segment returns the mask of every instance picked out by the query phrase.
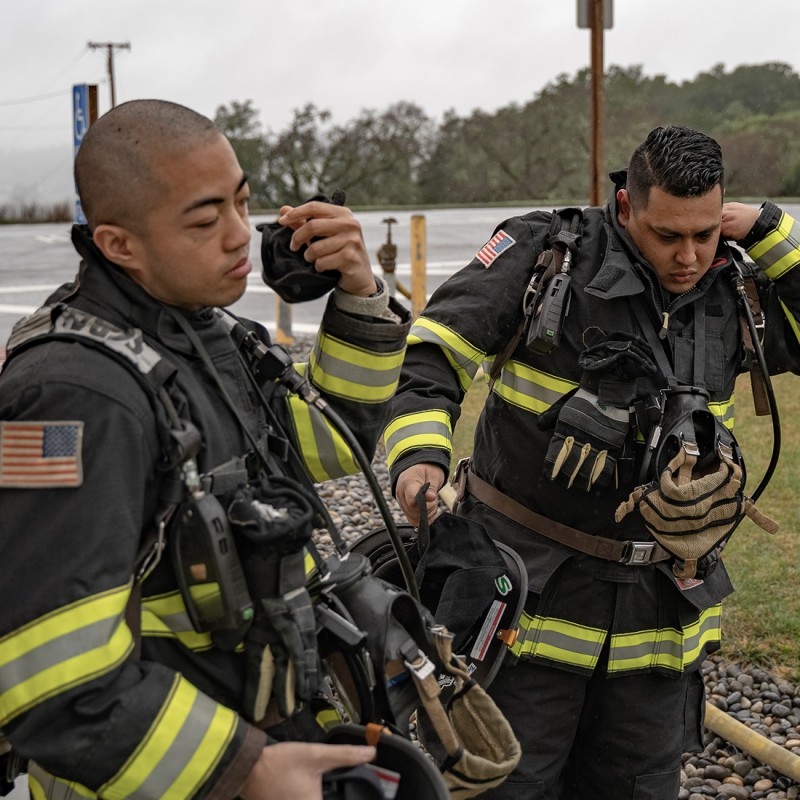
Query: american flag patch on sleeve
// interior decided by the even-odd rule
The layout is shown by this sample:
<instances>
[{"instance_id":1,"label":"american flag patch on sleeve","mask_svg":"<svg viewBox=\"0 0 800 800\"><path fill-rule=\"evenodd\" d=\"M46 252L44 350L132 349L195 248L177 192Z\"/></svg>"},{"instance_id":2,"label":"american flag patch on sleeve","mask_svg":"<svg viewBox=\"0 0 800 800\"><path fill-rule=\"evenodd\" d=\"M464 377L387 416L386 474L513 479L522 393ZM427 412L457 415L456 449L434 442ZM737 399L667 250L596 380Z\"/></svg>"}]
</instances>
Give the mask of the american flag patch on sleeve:
<instances>
[{"instance_id":1,"label":"american flag patch on sleeve","mask_svg":"<svg viewBox=\"0 0 800 800\"><path fill-rule=\"evenodd\" d=\"M0 423L0 488L53 488L81 486L83 481L82 454L83 421L7 421Z\"/></svg>"},{"instance_id":2,"label":"american flag patch on sleeve","mask_svg":"<svg viewBox=\"0 0 800 800\"><path fill-rule=\"evenodd\" d=\"M501 229L477 252L476 258L482 262L487 269L498 256L516 244L516 240Z\"/></svg>"}]
</instances>

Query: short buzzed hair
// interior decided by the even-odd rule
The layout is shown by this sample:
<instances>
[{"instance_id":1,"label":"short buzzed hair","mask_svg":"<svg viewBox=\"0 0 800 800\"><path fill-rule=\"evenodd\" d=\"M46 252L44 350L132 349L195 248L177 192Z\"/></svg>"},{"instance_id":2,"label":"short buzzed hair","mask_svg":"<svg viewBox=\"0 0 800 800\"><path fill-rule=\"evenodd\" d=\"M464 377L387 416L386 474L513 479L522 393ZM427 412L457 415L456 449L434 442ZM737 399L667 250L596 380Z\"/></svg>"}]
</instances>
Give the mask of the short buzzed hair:
<instances>
[{"instance_id":1,"label":"short buzzed hair","mask_svg":"<svg viewBox=\"0 0 800 800\"><path fill-rule=\"evenodd\" d=\"M653 129L645 141L636 148L630 160L627 178L627 187L632 207L636 210L646 207L652 186L656 187L671 195L684 198L702 196L719 184L724 190L724 171L720 146L713 138L692 129L680 126L667 126Z\"/></svg>"},{"instance_id":2,"label":"short buzzed hair","mask_svg":"<svg viewBox=\"0 0 800 800\"><path fill-rule=\"evenodd\" d=\"M184 106L163 100L146 99L132 101L116 106L91 125L82 142L75 161L75 180L82 207L91 231L101 224L115 224L138 231L154 197L167 189L158 175L154 165L160 159L206 143L222 135L210 119Z\"/></svg>"}]
</instances>

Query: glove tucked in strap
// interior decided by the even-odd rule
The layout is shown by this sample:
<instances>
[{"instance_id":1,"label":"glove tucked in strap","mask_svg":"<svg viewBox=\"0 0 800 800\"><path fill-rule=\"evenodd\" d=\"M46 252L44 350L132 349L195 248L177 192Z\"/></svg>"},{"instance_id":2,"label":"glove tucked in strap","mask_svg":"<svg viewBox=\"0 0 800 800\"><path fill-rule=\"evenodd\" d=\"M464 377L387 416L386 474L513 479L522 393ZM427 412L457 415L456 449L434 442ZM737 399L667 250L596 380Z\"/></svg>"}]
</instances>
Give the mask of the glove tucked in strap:
<instances>
[{"instance_id":1,"label":"glove tucked in strap","mask_svg":"<svg viewBox=\"0 0 800 800\"><path fill-rule=\"evenodd\" d=\"M587 492L595 488L605 488L617 485L617 460L622 454L630 425L629 411L623 409L600 405L596 396L580 388L561 408L545 461L545 476L549 479L564 482L568 488L575 487Z\"/></svg>"}]
</instances>

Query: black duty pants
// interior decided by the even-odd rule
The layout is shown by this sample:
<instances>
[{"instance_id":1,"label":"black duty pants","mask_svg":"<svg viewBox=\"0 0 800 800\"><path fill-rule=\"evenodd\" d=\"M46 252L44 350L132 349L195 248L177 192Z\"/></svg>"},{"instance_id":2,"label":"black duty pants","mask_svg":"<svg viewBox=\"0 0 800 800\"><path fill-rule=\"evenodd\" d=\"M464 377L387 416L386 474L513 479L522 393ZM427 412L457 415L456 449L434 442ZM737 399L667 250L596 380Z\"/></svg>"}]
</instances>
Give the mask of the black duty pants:
<instances>
[{"instance_id":1,"label":"black duty pants","mask_svg":"<svg viewBox=\"0 0 800 800\"><path fill-rule=\"evenodd\" d=\"M520 765L504 784L480 797L495 800L664 800L676 800L680 786L681 753L701 750L704 703L704 686L699 672L686 673L679 680L652 674L608 677L602 663L591 677L522 661L501 670L488 690L508 719L523 747Z\"/></svg>"}]
</instances>

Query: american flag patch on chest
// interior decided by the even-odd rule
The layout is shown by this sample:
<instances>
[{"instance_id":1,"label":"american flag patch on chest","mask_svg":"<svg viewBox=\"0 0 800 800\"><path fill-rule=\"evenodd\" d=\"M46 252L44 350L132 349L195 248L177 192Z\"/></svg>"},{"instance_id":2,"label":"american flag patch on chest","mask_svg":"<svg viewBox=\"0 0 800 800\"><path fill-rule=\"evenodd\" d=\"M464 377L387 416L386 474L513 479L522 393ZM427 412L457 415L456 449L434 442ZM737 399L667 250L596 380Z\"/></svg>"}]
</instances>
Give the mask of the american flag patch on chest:
<instances>
[{"instance_id":1,"label":"american flag patch on chest","mask_svg":"<svg viewBox=\"0 0 800 800\"><path fill-rule=\"evenodd\" d=\"M515 239L501 229L477 252L476 258L482 262L487 269L497 257L517 243Z\"/></svg>"},{"instance_id":2,"label":"american flag patch on chest","mask_svg":"<svg viewBox=\"0 0 800 800\"><path fill-rule=\"evenodd\" d=\"M0 488L53 488L81 486L83 481L82 454L83 421L8 421L0 423Z\"/></svg>"}]
</instances>

